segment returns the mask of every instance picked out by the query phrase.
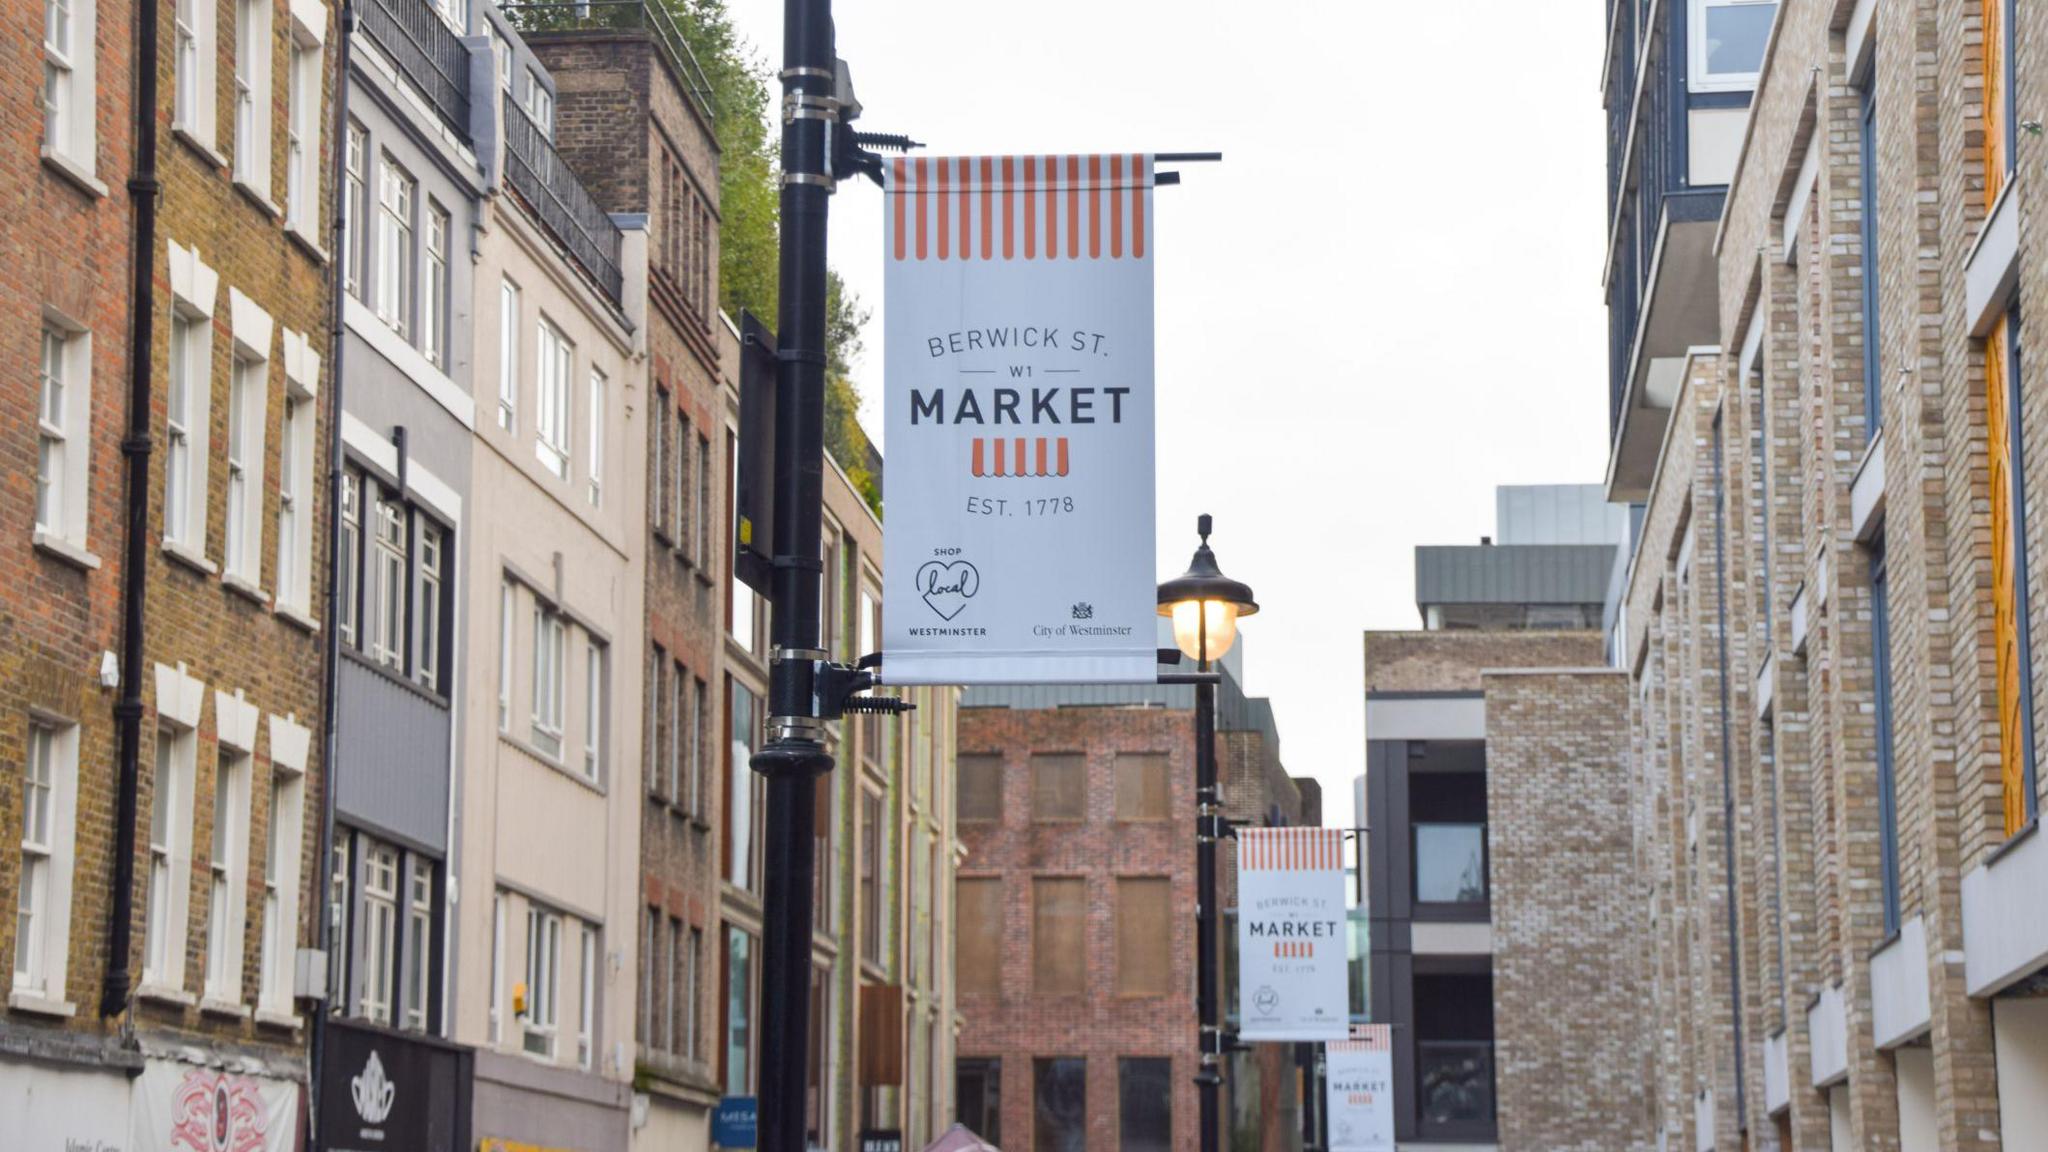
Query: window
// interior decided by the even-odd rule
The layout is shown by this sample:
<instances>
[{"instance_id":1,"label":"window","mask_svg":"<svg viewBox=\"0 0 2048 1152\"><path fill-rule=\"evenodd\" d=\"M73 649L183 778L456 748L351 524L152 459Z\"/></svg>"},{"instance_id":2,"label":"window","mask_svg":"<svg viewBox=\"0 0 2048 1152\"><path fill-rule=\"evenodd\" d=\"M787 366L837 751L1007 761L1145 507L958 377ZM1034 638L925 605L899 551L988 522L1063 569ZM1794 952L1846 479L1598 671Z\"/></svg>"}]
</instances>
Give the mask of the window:
<instances>
[{"instance_id":1,"label":"window","mask_svg":"<svg viewBox=\"0 0 2048 1152\"><path fill-rule=\"evenodd\" d=\"M419 534L419 587L417 601L419 612L419 633L414 673L415 681L433 691L439 691L442 660L444 597L446 584L444 534L442 528L430 523L422 523Z\"/></svg>"},{"instance_id":2,"label":"window","mask_svg":"<svg viewBox=\"0 0 2048 1152\"><path fill-rule=\"evenodd\" d=\"M1168 759L1164 754L1148 753L1140 754L1120 753L1115 758L1115 812L1117 821L1162 821L1169 817Z\"/></svg>"},{"instance_id":3,"label":"window","mask_svg":"<svg viewBox=\"0 0 2048 1152\"><path fill-rule=\"evenodd\" d=\"M687 698L686 679L684 667L678 663L671 670L665 669L662 680L667 686L666 697L656 705L665 709L666 759L656 769L662 774L661 785L668 799L679 806L684 805L686 798L683 792L682 767L684 758L681 746L685 727L684 705Z\"/></svg>"},{"instance_id":4,"label":"window","mask_svg":"<svg viewBox=\"0 0 2048 1152\"><path fill-rule=\"evenodd\" d=\"M203 147L211 148L214 142L215 120L213 72L215 55L215 5L201 0L175 0L173 56L174 79L174 127L188 134Z\"/></svg>"},{"instance_id":5,"label":"window","mask_svg":"<svg viewBox=\"0 0 2048 1152\"><path fill-rule=\"evenodd\" d=\"M1032 818L1035 822L1079 821L1085 819L1085 758L1078 754L1038 754L1031 757Z\"/></svg>"},{"instance_id":6,"label":"window","mask_svg":"<svg viewBox=\"0 0 2048 1152\"><path fill-rule=\"evenodd\" d=\"M577 1037L577 1066L588 1071L593 1065L596 1029L596 993L599 959L596 930L586 925L581 929L579 963L580 972Z\"/></svg>"},{"instance_id":7,"label":"window","mask_svg":"<svg viewBox=\"0 0 2048 1152\"><path fill-rule=\"evenodd\" d=\"M374 528L369 590L371 601L371 656L380 663L396 669L403 670L407 632L407 516L402 505L376 491L380 485L365 480L364 496L374 507Z\"/></svg>"},{"instance_id":8,"label":"window","mask_svg":"<svg viewBox=\"0 0 2048 1152\"><path fill-rule=\"evenodd\" d=\"M752 937L740 928L728 926L724 979L726 998L724 1047L721 1061L725 1095L749 1095L754 1082L752 1071L753 1040L751 1014L755 1000L753 992Z\"/></svg>"},{"instance_id":9,"label":"window","mask_svg":"<svg viewBox=\"0 0 2048 1152\"><path fill-rule=\"evenodd\" d=\"M1032 954L1034 991L1043 994L1079 994L1086 990L1086 880L1079 878L1038 877L1032 880L1033 910Z\"/></svg>"},{"instance_id":10,"label":"window","mask_svg":"<svg viewBox=\"0 0 2048 1152\"><path fill-rule=\"evenodd\" d=\"M304 784L303 774L274 764L265 829L263 928L258 1007L281 1016L292 1009L297 919L300 834L303 822Z\"/></svg>"},{"instance_id":11,"label":"window","mask_svg":"<svg viewBox=\"0 0 2048 1152\"><path fill-rule=\"evenodd\" d=\"M40 97L44 120L43 155L61 160L60 171L91 181L96 162L95 52L96 0L44 0L43 81Z\"/></svg>"},{"instance_id":12,"label":"window","mask_svg":"<svg viewBox=\"0 0 2048 1152\"><path fill-rule=\"evenodd\" d=\"M661 940L662 917L658 908L650 906L645 909L640 937L640 954L636 1040L642 1046L650 1050L659 1047L657 998L665 985L658 951Z\"/></svg>"},{"instance_id":13,"label":"window","mask_svg":"<svg viewBox=\"0 0 2048 1152\"><path fill-rule=\"evenodd\" d=\"M446 210L429 197L426 215L426 256L421 279L422 313L422 350L429 362L445 370L448 366L448 298L449 288L448 255L450 217Z\"/></svg>"},{"instance_id":14,"label":"window","mask_svg":"<svg viewBox=\"0 0 2048 1152\"><path fill-rule=\"evenodd\" d=\"M666 949L660 953L662 961L661 977L664 989L662 1010L661 1041L664 1050L672 1053L676 1051L678 1018L680 1006L680 991L677 983L679 956L681 949L681 921L674 917L666 917Z\"/></svg>"},{"instance_id":15,"label":"window","mask_svg":"<svg viewBox=\"0 0 2048 1152\"><path fill-rule=\"evenodd\" d=\"M487 1034L490 1044L501 1044L503 1036L502 1015L504 1000L505 969L504 965L506 922L506 898L503 892L495 892L493 898L490 983L487 1019Z\"/></svg>"},{"instance_id":16,"label":"window","mask_svg":"<svg viewBox=\"0 0 2048 1152\"><path fill-rule=\"evenodd\" d=\"M160 988L179 988L184 982L186 885L176 882L179 875L189 876L190 848L193 785L196 769L197 736L191 729L162 729L158 731L149 848L149 878L143 983Z\"/></svg>"},{"instance_id":17,"label":"window","mask_svg":"<svg viewBox=\"0 0 2048 1152\"><path fill-rule=\"evenodd\" d=\"M528 73L526 113L546 137L553 139L554 94L544 86L538 73L529 68Z\"/></svg>"},{"instance_id":18,"label":"window","mask_svg":"<svg viewBox=\"0 0 2048 1152\"><path fill-rule=\"evenodd\" d=\"M498 422L501 429L512 431L516 429L516 411L518 392L520 291L517 285L508 279L501 283L500 300L499 393Z\"/></svg>"},{"instance_id":19,"label":"window","mask_svg":"<svg viewBox=\"0 0 2048 1152\"><path fill-rule=\"evenodd\" d=\"M565 480L569 474L569 426L572 348L559 330L545 318L539 322L538 348L537 458L552 472Z\"/></svg>"},{"instance_id":20,"label":"window","mask_svg":"<svg viewBox=\"0 0 2048 1152\"><path fill-rule=\"evenodd\" d=\"M815 820L813 830L814 867L812 881L812 925L815 932L830 934L836 925L833 910L834 877L836 861L832 847L836 822L833 785L835 778L832 774L820 774L813 779Z\"/></svg>"},{"instance_id":21,"label":"window","mask_svg":"<svg viewBox=\"0 0 2048 1152\"><path fill-rule=\"evenodd\" d=\"M1166 995L1173 986L1172 940L1174 923L1170 881L1164 877L1120 877L1116 878L1116 991L1119 996L1137 997Z\"/></svg>"},{"instance_id":22,"label":"window","mask_svg":"<svg viewBox=\"0 0 2048 1152\"><path fill-rule=\"evenodd\" d=\"M486 22L500 85L505 92L510 93L513 87L512 50L509 42L496 26Z\"/></svg>"},{"instance_id":23,"label":"window","mask_svg":"<svg viewBox=\"0 0 2048 1152\"><path fill-rule=\"evenodd\" d=\"M693 678L693 702L689 740L688 810L694 815L703 815L703 771L705 738L708 722L708 683L701 678Z\"/></svg>"},{"instance_id":24,"label":"window","mask_svg":"<svg viewBox=\"0 0 2048 1152\"><path fill-rule=\"evenodd\" d=\"M429 0L430 6L450 28L460 36L468 33L469 4L467 0Z\"/></svg>"},{"instance_id":25,"label":"window","mask_svg":"<svg viewBox=\"0 0 2048 1152\"><path fill-rule=\"evenodd\" d=\"M1167 1058L1126 1058L1119 1058L1119 1149L1123 1152L1167 1152L1171 1147L1171 1060Z\"/></svg>"},{"instance_id":26,"label":"window","mask_svg":"<svg viewBox=\"0 0 2048 1152\"><path fill-rule=\"evenodd\" d=\"M545 606L537 603L534 612L534 654L532 692L532 720L533 742L549 755L559 757L562 753L564 694L563 678L566 637L562 617Z\"/></svg>"},{"instance_id":27,"label":"window","mask_svg":"<svg viewBox=\"0 0 2048 1152\"><path fill-rule=\"evenodd\" d=\"M693 1061L698 1058L700 1025L699 1012L703 942L702 929L693 926L688 929L686 948L684 955L682 1054Z\"/></svg>"},{"instance_id":28,"label":"window","mask_svg":"<svg viewBox=\"0 0 2048 1152\"><path fill-rule=\"evenodd\" d=\"M166 481L164 537L196 555L203 543L206 490L205 432L210 386L209 362L211 349L210 320L181 311L174 313L171 323L168 387L166 401Z\"/></svg>"},{"instance_id":29,"label":"window","mask_svg":"<svg viewBox=\"0 0 2048 1152\"><path fill-rule=\"evenodd\" d=\"M310 510L301 504L311 485L311 407L309 398L289 393L284 400L280 447L279 501L277 514L276 595L278 603L304 614L309 611L309 535L302 540L302 533L311 527L303 522L303 514Z\"/></svg>"},{"instance_id":30,"label":"window","mask_svg":"<svg viewBox=\"0 0 2048 1152\"><path fill-rule=\"evenodd\" d=\"M68 949L71 881L75 858L72 836L76 790L77 728L32 720L28 727L28 740L22 775L22 833L12 988L49 1001L63 1001Z\"/></svg>"},{"instance_id":31,"label":"window","mask_svg":"<svg viewBox=\"0 0 2048 1152\"><path fill-rule=\"evenodd\" d=\"M1981 98L1984 133L1984 205L1987 211L1994 207L2014 169L2014 154L2017 142L2016 73L2012 31L2017 13L2015 0L1984 0L1976 7L1983 19L1982 41L1984 86Z\"/></svg>"},{"instance_id":32,"label":"window","mask_svg":"<svg viewBox=\"0 0 2048 1152\"><path fill-rule=\"evenodd\" d=\"M859 870L860 954L862 959L878 964L882 961L883 915L879 871L884 839L882 797L877 793L862 787L860 794L860 849Z\"/></svg>"},{"instance_id":33,"label":"window","mask_svg":"<svg viewBox=\"0 0 2048 1152\"><path fill-rule=\"evenodd\" d=\"M1882 424L1882 360L1879 294L1877 167L1874 75L1863 84L1862 94L1860 154L1862 314L1863 322L1863 367L1866 440L1873 439Z\"/></svg>"},{"instance_id":34,"label":"window","mask_svg":"<svg viewBox=\"0 0 2048 1152\"><path fill-rule=\"evenodd\" d=\"M407 908L404 937L403 1015L399 1026L419 1033L427 1030L433 914L433 878L431 870L416 859L410 862Z\"/></svg>"},{"instance_id":35,"label":"window","mask_svg":"<svg viewBox=\"0 0 2048 1152\"><path fill-rule=\"evenodd\" d=\"M217 761L209 870L206 998L223 1004L240 1001L240 957L243 919L235 905L244 872L240 846L246 843L247 792L250 760L247 753L222 744Z\"/></svg>"},{"instance_id":36,"label":"window","mask_svg":"<svg viewBox=\"0 0 2048 1152\"><path fill-rule=\"evenodd\" d=\"M270 193L270 141L272 14L272 0L236 0L235 92L233 162L235 179L267 201Z\"/></svg>"},{"instance_id":37,"label":"window","mask_svg":"<svg viewBox=\"0 0 2048 1152\"><path fill-rule=\"evenodd\" d=\"M363 926L363 946L359 954L364 968L358 1013L367 1020L388 1025L392 1022L393 994L396 977L394 954L397 935L399 851L390 845L372 842L362 854Z\"/></svg>"},{"instance_id":38,"label":"window","mask_svg":"<svg viewBox=\"0 0 2048 1152\"><path fill-rule=\"evenodd\" d=\"M238 355L234 360L231 374L228 422L225 562L227 573L254 585L260 577L260 531L263 481L262 430L267 389L267 361Z\"/></svg>"},{"instance_id":39,"label":"window","mask_svg":"<svg viewBox=\"0 0 2048 1152\"><path fill-rule=\"evenodd\" d=\"M1005 950L1003 942L1003 879L999 876L963 877L955 879L955 968L958 991L963 994L992 994L1001 992L1001 963Z\"/></svg>"},{"instance_id":40,"label":"window","mask_svg":"<svg viewBox=\"0 0 2048 1152\"><path fill-rule=\"evenodd\" d=\"M361 519L362 479L354 472L345 472L342 483L341 504L340 557L337 570L337 601L339 616L338 629L341 640L352 648L359 644L359 627L360 595L359 574L361 562Z\"/></svg>"},{"instance_id":41,"label":"window","mask_svg":"<svg viewBox=\"0 0 2048 1152\"><path fill-rule=\"evenodd\" d=\"M344 286L349 294L360 300L367 300L367 205L366 160L368 149L366 131L352 120L346 130L343 212L344 250L342 255ZM311 162L312 171L318 171L318 158Z\"/></svg>"},{"instance_id":42,"label":"window","mask_svg":"<svg viewBox=\"0 0 2048 1152\"><path fill-rule=\"evenodd\" d=\"M1748 90L1755 86L1778 5L1776 0L1690 0L1690 92L1706 92Z\"/></svg>"},{"instance_id":43,"label":"window","mask_svg":"<svg viewBox=\"0 0 2048 1152\"><path fill-rule=\"evenodd\" d=\"M1420 903L1484 903L1488 898L1486 848L1486 828L1484 824L1417 824L1413 826L1415 865L1415 900Z\"/></svg>"},{"instance_id":44,"label":"window","mask_svg":"<svg viewBox=\"0 0 2048 1152\"><path fill-rule=\"evenodd\" d=\"M687 549L689 525L689 509L686 484L689 473L690 422L687 416L678 413L674 448L672 479L668 482L673 489L672 499L668 501L674 517L674 538L682 558L688 563Z\"/></svg>"},{"instance_id":45,"label":"window","mask_svg":"<svg viewBox=\"0 0 2048 1152\"><path fill-rule=\"evenodd\" d=\"M585 777L592 782L599 781L601 773L602 737L608 714L608 688L606 682L604 652L603 647L593 642L586 644L586 689L582 770Z\"/></svg>"},{"instance_id":46,"label":"window","mask_svg":"<svg viewBox=\"0 0 2048 1152\"><path fill-rule=\"evenodd\" d=\"M1081 1058L1040 1058L1034 1060L1034 1152L1086 1152L1086 1060Z\"/></svg>"},{"instance_id":47,"label":"window","mask_svg":"<svg viewBox=\"0 0 2048 1152\"><path fill-rule=\"evenodd\" d=\"M700 434L697 443L695 501L695 509L692 525L694 540L692 551L692 560L701 567L707 563L708 517L710 454L709 440Z\"/></svg>"},{"instance_id":48,"label":"window","mask_svg":"<svg viewBox=\"0 0 2048 1152\"><path fill-rule=\"evenodd\" d=\"M666 705L669 695L667 688L668 662L665 649L658 643L652 645L646 681L648 692L644 713L647 729L645 744L647 761L644 775L649 793L661 798L669 779L662 751L669 738L667 730L671 717Z\"/></svg>"},{"instance_id":49,"label":"window","mask_svg":"<svg viewBox=\"0 0 2048 1152\"><path fill-rule=\"evenodd\" d=\"M958 1058L955 1063L955 1119L989 1144L1000 1147L1001 1138L1001 1061L997 1058Z\"/></svg>"},{"instance_id":50,"label":"window","mask_svg":"<svg viewBox=\"0 0 2048 1152\"><path fill-rule=\"evenodd\" d=\"M414 203L416 192L415 181L385 155L379 162L379 208L374 289L377 315L404 337L411 338L413 319Z\"/></svg>"},{"instance_id":51,"label":"window","mask_svg":"<svg viewBox=\"0 0 2048 1152\"><path fill-rule=\"evenodd\" d=\"M2023 377L2019 346L2020 315L2015 304L1992 328L1985 345L1985 405L1991 503L1992 584L1996 691L2000 733L1999 752L2004 829L2008 836L2016 834L2037 816L2037 767L2032 718L2032 668L2029 595L2025 551L2028 532L2023 439Z\"/></svg>"},{"instance_id":52,"label":"window","mask_svg":"<svg viewBox=\"0 0 2048 1152\"><path fill-rule=\"evenodd\" d=\"M37 408L38 455L36 477L35 531L82 546L87 521L84 488L88 455L81 435L88 406L85 390L89 366L88 337L45 318L40 338L40 387Z\"/></svg>"},{"instance_id":53,"label":"window","mask_svg":"<svg viewBox=\"0 0 2048 1152\"><path fill-rule=\"evenodd\" d=\"M501 583L501 615L498 660L498 728L501 733L508 733L512 692L516 592L511 581L505 578Z\"/></svg>"},{"instance_id":54,"label":"window","mask_svg":"<svg viewBox=\"0 0 2048 1152\"><path fill-rule=\"evenodd\" d=\"M652 526L657 533L666 538L668 530L668 514L670 487L666 479L669 459L671 455L669 444L672 410L670 395L666 388L657 386L651 429L650 468L649 473L651 488L649 507Z\"/></svg>"},{"instance_id":55,"label":"window","mask_svg":"<svg viewBox=\"0 0 2048 1152\"><path fill-rule=\"evenodd\" d=\"M729 744L728 748L725 815L727 880L742 890L759 893L760 883L761 823L763 815L763 778L751 770L751 756L758 746L756 698L748 688L728 677Z\"/></svg>"},{"instance_id":56,"label":"window","mask_svg":"<svg viewBox=\"0 0 2048 1152\"><path fill-rule=\"evenodd\" d=\"M528 996L523 1046L528 1053L550 1058L555 1055L555 1031L557 1022L556 985L559 974L561 922L560 916L537 907L530 907L528 912L526 977Z\"/></svg>"},{"instance_id":57,"label":"window","mask_svg":"<svg viewBox=\"0 0 2048 1152\"><path fill-rule=\"evenodd\" d=\"M601 507L604 458L605 426L608 383L605 373L593 366L590 374L588 394L587 477L587 500L592 507Z\"/></svg>"},{"instance_id":58,"label":"window","mask_svg":"<svg viewBox=\"0 0 2048 1152\"><path fill-rule=\"evenodd\" d=\"M317 243L320 223L319 185L323 50L320 38L325 30L307 28L294 19L287 82L286 227Z\"/></svg>"},{"instance_id":59,"label":"window","mask_svg":"<svg viewBox=\"0 0 2048 1152\"><path fill-rule=\"evenodd\" d=\"M804 1127L806 1147L811 1148L830 1148L829 1129L832 1030L831 1025L831 968L814 965L810 969L809 998L809 1018L811 1022L805 1065Z\"/></svg>"}]
</instances>

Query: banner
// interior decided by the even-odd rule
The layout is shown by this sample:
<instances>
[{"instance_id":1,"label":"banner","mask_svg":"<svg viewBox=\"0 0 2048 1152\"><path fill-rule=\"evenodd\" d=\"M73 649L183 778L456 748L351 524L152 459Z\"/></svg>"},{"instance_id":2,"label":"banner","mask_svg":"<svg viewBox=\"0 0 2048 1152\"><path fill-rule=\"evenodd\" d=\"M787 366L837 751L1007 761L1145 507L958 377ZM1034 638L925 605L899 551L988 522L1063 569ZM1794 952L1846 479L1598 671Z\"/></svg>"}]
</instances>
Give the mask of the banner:
<instances>
[{"instance_id":1,"label":"banner","mask_svg":"<svg viewBox=\"0 0 2048 1152\"><path fill-rule=\"evenodd\" d=\"M132 1108L133 1152L292 1152L299 1147L299 1085L295 1082L160 1059L150 1059L133 1085Z\"/></svg>"},{"instance_id":2,"label":"banner","mask_svg":"<svg viewBox=\"0 0 2048 1152\"><path fill-rule=\"evenodd\" d=\"M1246 1041L1327 1041L1348 1039L1347 940L1341 830L1318 828L1239 828L1236 834L1238 856L1239 1036Z\"/></svg>"},{"instance_id":3,"label":"banner","mask_svg":"<svg viewBox=\"0 0 2048 1152\"><path fill-rule=\"evenodd\" d=\"M1353 1027L1350 1040L1330 1042L1325 1046L1325 1067L1329 1152L1393 1152L1394 1138L1390 1025L1371 1024Z\"/></svg>"},{"instance_id":4,"label":"banner","mask_svg":"<svg viewBox=\"0 0 2048 1152\"><path fill-rule=\"evenodd\" d=\"M886 576L883 622L884 676L892 684L1153 682L1157 668L1154 512L1154 323L1151 158L1145 154L900 158L887 172L884 309Z\"/></svg>"}]
</instances>

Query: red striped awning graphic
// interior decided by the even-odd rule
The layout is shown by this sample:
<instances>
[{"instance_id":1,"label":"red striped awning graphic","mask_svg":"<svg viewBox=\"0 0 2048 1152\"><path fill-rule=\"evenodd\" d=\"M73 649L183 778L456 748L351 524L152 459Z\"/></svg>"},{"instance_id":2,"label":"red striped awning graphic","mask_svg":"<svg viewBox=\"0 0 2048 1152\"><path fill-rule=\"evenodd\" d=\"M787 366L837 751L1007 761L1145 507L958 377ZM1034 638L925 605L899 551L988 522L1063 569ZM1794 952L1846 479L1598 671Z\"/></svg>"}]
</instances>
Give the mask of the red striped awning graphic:
<instances>
[{"instance_id":1,"label":"red striped awning graphic","mask_svg":"<svg viewBox=\"0 0 2048 1152\"><path fill-rule=\"evenodd\" d=\"M1326 1049L1332 1052L1386 1052L1391 1050L1391 1030L1388 1024L1353 1024L1351 1028L1351 1040L1327 1042Z\"/></svg>"},{"instance_id":2,"label":"red striped awning graphic","mask_svg":"<svg viewBox=\"0 0 2048 1152\"><path fill-rule=\"evenodd\" d=\"M1061 260L1147 258L1150 197L1154 179L1149 154L1067 154L1010 156L898 157L886 170L891 256L896 260Z\"/></svg>"},{"instance_id":3,"label":"red striped awning graphic","mask_svg":"<svg viewBox=\"0 0 2048 1152\"><path fill-rule=\"evenodd\" d=\"M1277 870L1308 871L1324 871L1342 868L1342 831L1337 829L1303 827L1299 828L1240 828L1236 834L1238 845L1238 866L1241 871Z\"/></svg>"},{"instance_id":4,"label":"red striped awning graphic","mask_svg":"<svg viewBox=\"0 0 2048 1152\"><path fill-rule=\"evenodd\" d=\"M1063 477L1069 475L1069 441L1067 437L975 437L971 443L970 474L975 477Z\"/></svg>"}]
</instances>

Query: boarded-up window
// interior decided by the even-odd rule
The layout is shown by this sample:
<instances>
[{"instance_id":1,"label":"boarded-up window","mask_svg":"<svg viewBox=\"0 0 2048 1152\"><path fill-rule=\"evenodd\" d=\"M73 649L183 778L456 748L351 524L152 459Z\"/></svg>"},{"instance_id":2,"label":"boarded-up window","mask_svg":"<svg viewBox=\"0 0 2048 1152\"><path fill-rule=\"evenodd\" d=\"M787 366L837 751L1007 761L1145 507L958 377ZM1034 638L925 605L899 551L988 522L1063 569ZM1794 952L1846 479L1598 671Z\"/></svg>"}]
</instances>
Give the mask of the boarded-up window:
<instances>
[{"instance_id":1,"label":"boarded-up window","mask_svg":"<svg viewBox=\"0 0 2048 1152\"><path fill-rule=\"evenodd\" d=\"M961 822L1000 822L1002 813L1002 757L998 755L979 754L963 755L957 757L957 819Z\"/></svg>"},{"instance_id":2,"label":"boarded-up window","mask_svg":"<svg viewBox=\"0 0 2048 1152\"><path fill-rule=\"evenodd\" d=\"M1035 755L1032 759L1032 814L1034 821L1079 821L1085 819L1085 760L1078 754Z\"/></svg>"},{"instance_id":3,"label":"boarded-up window","mask_svg":"<svg viewBox=\"0 0 2048 1152\"><path fill-rule=\"evenodd\" d=\"M1121 753L1115 758L1115 813L1117 821L1146 821L1167 819L1169 814L1168 787L1168 757L1154 753L1133 754Z\"/></svg>"},{"instance_id":4,"label":"boarded-up window","mask_svg":"<svg viewBox=\"0 0 2048 1152\"><path fill-rule=\"evenodd\" d=\"M1163 877L1121 877L1116 882L1116 991L1119 996L1151 996L1167 994L1171 983L1171 954L1170 881Z\"/></svg>"},{"instance_id":5,"label":"boarded-up window","mask_svg":"<svg viewBox=\"0 0 2048 1152\"><path fill-rule=\"evenodd\" d=\"M1033 988L1040 993L1080 993L1086 989L1086 880L1078 878L1034 878L1033 883Z\"/></svg>"},{"instance_id":6,"label":"boarded-up window","mask_svg":"<svg viewBox=\"0 0 2048 1152\"><path fill-rule=\"evenodd\" d=\"M956 941L956 969L959 991L963 993L999 993L1001 988L1002 924L1003 883L1001 877L960 877L955 881L957 926Z\"/></svg>"}]
</instances>

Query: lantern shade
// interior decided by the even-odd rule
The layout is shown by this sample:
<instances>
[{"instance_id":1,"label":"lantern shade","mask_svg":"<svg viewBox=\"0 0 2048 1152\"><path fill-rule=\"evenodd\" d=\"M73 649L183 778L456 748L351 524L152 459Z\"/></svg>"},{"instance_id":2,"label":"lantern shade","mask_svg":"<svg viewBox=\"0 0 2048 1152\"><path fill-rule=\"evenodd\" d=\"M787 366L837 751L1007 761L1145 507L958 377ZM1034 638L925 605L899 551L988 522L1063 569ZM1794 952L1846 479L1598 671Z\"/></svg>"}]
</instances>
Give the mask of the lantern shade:
<instances>
[{"instance_id":1,"label":"lantern shade","mask_svg":"<svg viewBox=\"0 0 2048 1152\"><path fill-rule=\"evenodd\" d=\"M1208 542L1212 521L1206 513L1197 520L1201 541L1185 574L1158 585L1159 614L1173 618L1176 644L1185 655L1203 665L1220 658L1234 645L1237 619L1259 611L1249 586L1222 575Z\"/></svg>"}]
</instances>

